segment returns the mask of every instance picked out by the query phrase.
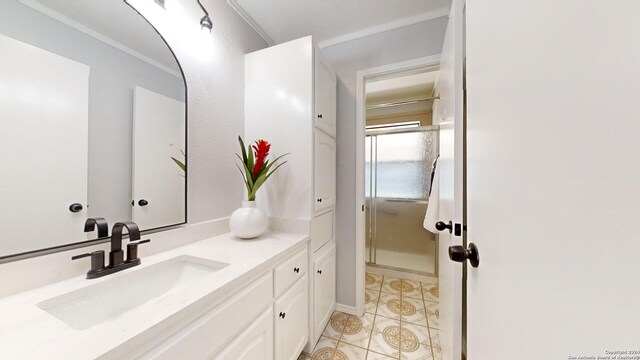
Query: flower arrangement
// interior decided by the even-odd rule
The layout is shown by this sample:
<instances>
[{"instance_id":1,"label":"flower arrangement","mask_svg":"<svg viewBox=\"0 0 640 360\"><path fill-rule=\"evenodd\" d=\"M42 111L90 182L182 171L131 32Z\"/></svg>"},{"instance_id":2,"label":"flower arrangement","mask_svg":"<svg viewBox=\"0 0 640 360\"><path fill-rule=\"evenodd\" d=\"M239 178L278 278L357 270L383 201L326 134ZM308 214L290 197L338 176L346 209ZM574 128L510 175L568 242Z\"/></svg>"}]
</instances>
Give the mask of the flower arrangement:
<instances>
[{"instance_id":1,"label":"flower arrangement","mask_svg":"<svg viewBox=\"0 0 640 360\"><path fill-rule=\"evenodd\" d=\"M246 186L249 201L255 201L256 192L275 171L288 161L277 164L286 154L279 156L271 162L267 159L270 150L271 144L265 140L260 139L253 145L246 146L243 140L239 135L238 139L241 147L242 156L236 153L236 156L240 159L244 169L237 165L240 171ZM275 164L276 166L272 169Z\"/></svg>"}]
</instances>

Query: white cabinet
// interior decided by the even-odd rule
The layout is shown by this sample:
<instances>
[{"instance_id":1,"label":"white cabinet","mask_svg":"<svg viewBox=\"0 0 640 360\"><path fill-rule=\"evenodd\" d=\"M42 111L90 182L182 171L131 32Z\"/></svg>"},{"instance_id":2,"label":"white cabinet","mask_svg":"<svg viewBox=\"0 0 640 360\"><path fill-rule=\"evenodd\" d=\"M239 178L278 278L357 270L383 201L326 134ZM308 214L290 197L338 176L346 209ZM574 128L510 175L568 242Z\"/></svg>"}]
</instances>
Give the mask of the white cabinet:
<instances>
[{"instance_id":1,"label":"white cabinet","mask_svg":"<svg viewBox=\"0 0 640 360\"><path fill-rule=\"evenodd\" d=\"M311 223L312 249L306 260L310 270L324 249L334 243L336 190L336 142L337 124L336 103L337 83L335 74L314 47L313 39L309 36L253 52L245 56L245 140L249 142L263 137L271 142L274 157L288 152L287 163L262 189L257 205L274 218L302 220ZM323 329L316 330L314 318L325 324L335 306L335 246L332 259L322 265L323 276L307 270L309 292L314 292L309 298L307 333L309 341L305 349L311 351ZM291 263L282 268L282 275L276 274L276 297L290 286L289 281L299 281L292 271ZM278 360L288 359L288 355L277 356ZM278 328L278 312L276 312L276 333ZM317 296L323 296L320 302L316 304ZM324 279L320 284L316 284L317 279Z\"/></svg>"},{"instance_id":2,"label":"white cabinet","mask_svg":"<svg viewBox=\"0 0 640 360\"><path fill-rule=\"evenodd\" d=\"M239 285L238 290L216 305L203 309L201 314L195 314L186 326L168 332L163 337L150 339L146 345L134 349L130 347L125 350L126 358L147 359L184 359L203 360L207 359L228 360L296 360L310 338L309 298L308 245L284 253L280 261L274 263L260 276L253 275L253 280ZM123 359L123 353L112 353L104 359ZM273 289L279 289L277 294Z\"/></svg>"},{"instance_id":3,"label":"white cabinet","mask_svg":"<svg viewBox=\"0 0 640 360\"><path fill-rule=\"evenodd\" d=\"M315 58L315 87L315 127L334 137L336 136L336 95L337 85L336 76L328 65L323 61L317 52Z\"/></svg>"},{"instance_id":4,"label":"white cabinet","mask_svg":"<svg viewBox=\"0 0 640 360\"><path fill-rule=\"evenodd\" d=\"M275 302L275 329L277 336L275 342L275 358L279 360L296 360L309 340L308 313L308 294L309 290L307 277L303 277L288 291Z\"/></svg>"},{"instance_id":5,"label":"white cabinet","mask_svg":"<svg viewBox=\"0 0 640 360\"><path fill-rule=\"evenodd\" d=\"M274 360L274 355L273 351L274 343L273 310L269 309L256 320L225 349L217 356L213 359L220 360L254 360L258 359L265 360Z\"/></svg>"},{"instance_id":6,"label":"white cabinet","mask_svg":"<svg viewBox=\"0 0 640 360\"><path fill-rule=\"evenodd\" d=\"M335 307L336 269L336 247L333 243L329 248L321 252L314 262L314 309L314 318L313 323L314 329L314 333L319 337L325 327L331 316Z\"/></svg>"},{"instance_id":7,"label":"white cabinet","mask_svg":"<svg viewBox=\"0 0 640 360\"><path fill-rule=\"evenodd\" d=\"M336 144L335 139L320 131L315 131L314 139L315 151L315 211L318 212L334 206L336 199Z\"/></svg>"}]
</instances>

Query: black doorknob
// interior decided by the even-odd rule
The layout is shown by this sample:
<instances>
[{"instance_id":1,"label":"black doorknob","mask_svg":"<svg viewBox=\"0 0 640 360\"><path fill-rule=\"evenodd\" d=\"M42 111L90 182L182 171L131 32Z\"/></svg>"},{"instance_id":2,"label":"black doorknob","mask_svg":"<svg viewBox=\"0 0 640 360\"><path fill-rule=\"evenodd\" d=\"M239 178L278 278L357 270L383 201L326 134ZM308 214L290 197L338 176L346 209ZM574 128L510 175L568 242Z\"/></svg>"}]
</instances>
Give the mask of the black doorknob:
<instances>
[{"instance_id":1,"label":"black doorknob","mask_svg":"<svg viewBox=\"0 0 640 360\"><path fill-rule=\"evenodd\" d=\"M150 203L147 200L143 199L142 199L138 201L138 205L143 207L148 205Z\"/></svg>"},{"instance_id":2,"label":"black doorknob","mask_svg":"<svg viewBox=\"0 0 640 360\"><path fill-rule=\"evenodd\" d=\"M474 243L470 243L467 250L462 246L458 245L454 246L450 246L448 251L450 259L455 262L464 262L468 260L471 266L475 268L479 266L479 252L477 247Z\"/></svg>"},{"instance_id":3,"label":"black doorknob","mask_svg":"<svg viewBox=\"0 0 640 360\"><path fill-rule=\"evenodd\" d=\"M446 229L448 229L449 233L451 233L453 228L453 226L452 221L449 221L448 224L443 223L445 222L440 221L436 223L435 226L438 231L443 231Z\"/></svg>"},{"instance_id":4,"label":"black doorknob","mask_svg":"<svg viewBox=\"0 0 640 360\"><path fill-rule=\"evenodd\" d=\"M74 203L69 206L69 211L75 213L79 212L83 210L83 205L82 205L78 203Z\"/></svg>"}]
</instances>

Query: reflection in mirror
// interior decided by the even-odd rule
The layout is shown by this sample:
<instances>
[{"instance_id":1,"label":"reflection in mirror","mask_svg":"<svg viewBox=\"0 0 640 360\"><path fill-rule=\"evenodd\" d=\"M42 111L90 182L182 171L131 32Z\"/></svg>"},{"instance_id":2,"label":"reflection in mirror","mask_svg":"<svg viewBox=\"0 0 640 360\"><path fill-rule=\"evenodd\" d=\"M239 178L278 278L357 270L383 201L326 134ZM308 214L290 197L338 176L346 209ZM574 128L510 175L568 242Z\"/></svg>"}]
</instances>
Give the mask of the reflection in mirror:
<instances>
[{"instance_id":1,"label":"reflection in mirror","mask_svg":"<svg viewBox=\"0 0 640 360\"><path fill-rule=\"evenodd\" d=\"M102 216L111 224L118 221L133 220L144 230L180 224L186 222L186 87L179 64L162 38L146 20L122 0L2 0L0 6L0 144L3 165L0 174L0 233L0 259L13 255L61 246L97 238L97 231L84 233L85 220Z\"/></svg>"}]
</instances>

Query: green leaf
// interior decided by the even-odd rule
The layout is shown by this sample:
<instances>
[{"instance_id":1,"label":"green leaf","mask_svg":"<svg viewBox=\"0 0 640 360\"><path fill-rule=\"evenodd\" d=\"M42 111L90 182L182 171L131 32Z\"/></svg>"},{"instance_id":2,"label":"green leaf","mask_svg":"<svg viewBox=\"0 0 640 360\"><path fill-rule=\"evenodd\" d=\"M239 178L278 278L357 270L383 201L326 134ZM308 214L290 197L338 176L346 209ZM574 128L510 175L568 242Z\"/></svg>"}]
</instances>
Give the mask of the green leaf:
<instances>
[{"instance_id":1,"label":"green leaf","mask_svg":"<svg viewBox=\"0 0 640 360\"><path fill-rule=\"evenodd\" d=\"M249 184L245 175L238 165L236 163L236 166L240 172L242 177L244 181L244 183L247 189L247 194L249 195L252 191L252 190Z\"/></svg>"},{"instance_id":2,"label":"green leaf","mask_svg":"<svg viewBox=\"0 0 640 360\"><path fill-rule=\"evenodd\" d=\"M242 162L243 166L245 170L246 175L245 180L249 185L252 189L254 185L254 183L250 169L247 167L246 163ZM237 154L235 155L239 158L241 157Z\"/></svg>"},{"instance_id":3,"label":"green leaf","mask_svg":"<svg viewBox=\"0 0 640 360\"><path fill-rule=\"evenodd\" d=\"M283 165L287 163L287 160L279 165L271 171L271 173L266 174L266 173L259 177L256 181L250 196L253 196L255 199L255 195L257 191L275 171Z\"/></svg>"},{"instance_id":4,"label":"green leaf","mask_svg":"<svg viewBox=\"0 0 640 360\"><path fill-rule=\"evenodd\" d=\"M287 155L289 155L289 153L286 153L276 158L272 163L267 166L265 166L265 173L274 165L282 158Z\"/></svg>"},{"instance_id":5,"label":"green leaf","mask_svg":"<svg viewBox=\"0 0 640 360\"><path fill-rule=\"evenodd\" d=\"M253 178L253 176L252 171L254 167L254 159L253 152L250 145L248 145L248 161L246 165L251 171L250 171L252 179L255 181L257 179Z\"/></svg>"},{"instance_id":6,"label":"green leaf","mask_svg":"<svg viewBox=\"0 0 640 360\"><path fill-rule=\"evenodd\" d=\"M183 172L186 172L186 164L181 161L173 157L170 158L181 168Z\"/></svg>"},{"instance_id":7,"label":"green leaf","mask_svg":"<svg viewBox=\"0 0 640 360\"><path fill-rule=\"evenodd\" d=\"M238 140L240 144L242 152L242 159L241 159L245 164L247 160L247 155L245 150L245 146L243 141L241 137L239 136L238 135Z\"/></svg>"}]
</instances>

